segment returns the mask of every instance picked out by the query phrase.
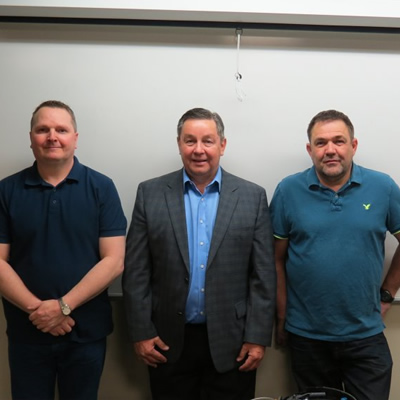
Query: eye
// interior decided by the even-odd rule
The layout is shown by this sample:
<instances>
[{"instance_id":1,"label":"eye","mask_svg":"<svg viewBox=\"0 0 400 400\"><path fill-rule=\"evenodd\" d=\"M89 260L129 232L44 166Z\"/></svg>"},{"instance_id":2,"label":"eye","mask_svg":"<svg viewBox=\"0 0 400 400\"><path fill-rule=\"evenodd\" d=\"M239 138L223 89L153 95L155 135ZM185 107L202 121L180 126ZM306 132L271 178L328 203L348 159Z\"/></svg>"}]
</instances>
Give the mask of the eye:
<instances>
[{"instance_id":1,"label":"eye","mask_svg":"<svg viewBox=\"0 0 400 400\"><path fill-rule=\"evenodd\" d=\"M48 132L48 129L44 127L40 127L35 129L35 133L41 134L39 133L44 133Z\"/></svg>"}]
</instances>

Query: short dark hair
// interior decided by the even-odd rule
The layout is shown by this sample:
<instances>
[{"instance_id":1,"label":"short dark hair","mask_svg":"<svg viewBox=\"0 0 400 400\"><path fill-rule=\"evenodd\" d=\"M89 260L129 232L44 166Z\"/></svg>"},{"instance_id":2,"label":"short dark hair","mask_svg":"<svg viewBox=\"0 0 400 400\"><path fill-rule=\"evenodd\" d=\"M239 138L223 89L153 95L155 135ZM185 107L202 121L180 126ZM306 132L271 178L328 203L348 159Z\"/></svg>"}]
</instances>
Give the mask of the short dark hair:
<instances>
[{"instance_id":1,"label":"short dark hair","mask_svg":"<svg viewBox=\"0 0 400 400\"><path fill-rule=\"evenodd\" d=\"M323 122L339 120L343 121L346 125L349 131L350 137L352 139L354 139L354 129L353 125L348 116L341 112L336 110L328 110L319 112L318 114L313 117L308 126L307 131L309 142L311 139L311 132L314 126L319 122Z\"/></svg>"},{"instance_id":2,"label":"short dark hair","mask_svg":"<svg viewBox=\"0 0 400 400\"><path fill-rule=\"evenodd\" d=\"M216 123L217 131L221 141L221 142L225 139L224 132L224 125L222 120L218 113L202 108L194 108L190 110L183 114L178 123L177 128L177 134L179 140L182 130L183 124L188 120L193 119L212 120Z\"/></svg>"},{"instance_id":3,"label":"short dark hair","mask_svg":"<svg viewBox=\"0 0 400 400\"><path fill-rule=\"evenodd\" d=\"M39 110L44 107L57 108L63 109L67 111L71 117L72 123L75 131L77 131L77 125L75 116L73 110L66 104L60 101L56 100L48 100L43 102L38 106L37 106L32 115L31 121L30 123L31 131L36 121L36 117Z\"/></svg>"}]
</instances>

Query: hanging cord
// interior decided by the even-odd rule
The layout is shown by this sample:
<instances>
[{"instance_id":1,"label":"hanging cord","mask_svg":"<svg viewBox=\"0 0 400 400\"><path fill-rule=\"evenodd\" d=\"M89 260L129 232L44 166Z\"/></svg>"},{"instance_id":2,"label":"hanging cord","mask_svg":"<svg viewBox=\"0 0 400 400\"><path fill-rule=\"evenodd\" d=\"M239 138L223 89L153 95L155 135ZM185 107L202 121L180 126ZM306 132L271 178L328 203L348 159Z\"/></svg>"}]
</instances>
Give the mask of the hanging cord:
<instances>
[{"instance_id":1,"label":"hanging cord","mask_svg":"<svg viewBox=\"0 0 400 400\"><path fill-rule=\"evenodd\" d=\"M236 71L235 75L236 81L236 92L238 100L242 102L246 96L245 92L243 91L242 84L241 79L242 81L242 76L240 72L239 71L240 67L239 69L240 62L239 64L240 46L240 41L243 30L241 29L236 29L237 49Z\"/></svg>"}]
</instances>

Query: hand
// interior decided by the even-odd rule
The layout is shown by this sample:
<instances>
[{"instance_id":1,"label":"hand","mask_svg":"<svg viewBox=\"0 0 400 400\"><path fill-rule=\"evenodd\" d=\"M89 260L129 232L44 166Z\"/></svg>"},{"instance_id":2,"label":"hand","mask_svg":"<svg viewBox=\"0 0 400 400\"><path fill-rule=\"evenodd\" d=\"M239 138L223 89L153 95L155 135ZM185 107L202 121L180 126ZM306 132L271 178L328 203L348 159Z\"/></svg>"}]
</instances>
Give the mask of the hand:
<instances>
[{"instance_id":1,"label":"hand","mask_svg":"<svg viewBox=\"0 0 400 400\"><path fill-rule=\"evenodd\" d=\"M251 343L244 343L241 349L239 356L237 357L236 361L240 362L244 360L247 355L247 358L243 364L239 368L239 370L244 372L253 370L258 368L264 356L265 351L265 347L263 346Z\"/></svg>"},{"instance_id":2,"label":"hand","mask_svg":"<svg viewBox=\"0 0 400 400\"><path fill-rule=\"evenodd\" d=\"M46 300L41 302L40 306L35 309L29 316L30 321L40 330L45 333L58 326L63 323L65 317L62 313L58 300Z\"/></svg>"},{"instance_id":3,"label":"hand","mask_svg":"<svg viewBox=\"0 0 400 400\"><path fill-rule=\"evenodd\" d=\"M285 328L285 319L280 319L282 320L276 320L275 333L275 340L277 345L280 346L285 347L287 343L288 336L287 332Z\"/></svg>"},{"instance_id":4,"label":"hand","mask_svg":"<svg viewBox=\"0 0 400 400\"><path fill-rule=\"evenodd\" d=\"M156 347L164 351L170 350L169 348L158 336L154 338L136 342L134 343L134 347L135 351L138 356L145 364L155 368L157 367L157 364L167 362L166 357L157 350Z\"/></svg>"},{"instance_id":5,"label":"hand","mask_svg":"<svg viewBox=\"0 0 400 400\"><path fill-rule=\"evenodd\" d=\"M381 302L381 314L382 318L384 318L387 312L390 308L391 307L391 303L387 303Z\"/></svg>"},{"instance_id":6,"label":"hand","mask_svg":"<svg viewBox=\"0 0 400 400\"><path fill-rule=\"evenodd\" d=\"M63 321L57 326L51 329L48 333L49 333L54 336L62 336L72 331L73 326L75 325L75 321L69 316L65 316Z\"/></svg>"}]
</instances>

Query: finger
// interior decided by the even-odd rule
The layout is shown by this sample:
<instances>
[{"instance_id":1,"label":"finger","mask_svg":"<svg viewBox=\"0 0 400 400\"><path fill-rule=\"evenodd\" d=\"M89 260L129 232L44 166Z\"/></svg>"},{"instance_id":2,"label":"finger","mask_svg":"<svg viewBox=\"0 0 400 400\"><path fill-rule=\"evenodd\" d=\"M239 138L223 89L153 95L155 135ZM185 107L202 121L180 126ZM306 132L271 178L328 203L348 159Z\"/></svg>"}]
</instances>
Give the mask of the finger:
<instances>
[{"instance_id":1,"label":"finger","mask_svg":"<svg viewBox=\"0 0 400 400\"><path fill-rule=\"evenodd\" d=\"M157 363L153 363L146 360L143 360L145 364L151 367L156 368L157 368Z\"/></svg>"},{"instance_id":2,"label":"finger","mask_svg":"<svg viewBox=\"0 0 400 400\"><path fill-rule=\"evenodd\" d=\"M166 357L165 357L156 350L154 349L153 349L149 351L141 354L139 354L139 356L145 363L146 364L156 368L157 364L164 363L167 361Z\"/></svg>"},{"instance_id":3,"label":"finger","mask_svg":"<svg viewBox=\"0 0 400 400\"><path fill-rule=\"evenodd\" d=\"M157 363L158 364L154 358L149 356L139 355L138 354L138 359L142 361L145 364L152 367L157 367Z\"/></svg>"},{"instance_id":4,"label":"finger","mask_svg":"<svg viewBox=\"0 0 400 400\"><path fill-rule=\"evenodd\" d=\"M159 338L157 338L154 342L154 344L162 350L165 351L169 350L169 346L165 343Z\"/></svg>"},{"instance_id":5,"label":"finger","mask_svg":"<svg viewBox=\"0 0 400 400\"><path fill-rule=\"evenodd\" d=\"M251 370L251 364L248 358L239 368L239 371L246 372Z\"/></svg>"},{"instance_id":6,"label":"finger","mask_svg":"<svg viewBox=\"0 0 400 400\"><path fill-rule=\"evenodd\" d=\"M50 333L50 334L54 336L60 336L64 335L63 331L58 329L54 329L48 332Z\"/></svg>"},{"instance_id":7,"label":"finger","mask_svg":"<svg viewBox=\"0 0 400 400\"><path fill-rule=\"evenodd\" d=\"M69 333L73 330L72 329L68 324L67 326L63 326L64 335L65 333Z\"/></svg>"},{"instance_id":8,"label":"finger","mask_svg":"<svg viewBox=\"0 0 400 400\"><path fill-rule=\"evenodd\" d=\"M254 357L249 356L239 369L239 370L244 372L253 370L257 368L259 363L259 360L252 358Z\"/></svg>"},{"instance_id":9,"label":"finger","mask_svg":"<svg viewBox=\"0 0 400 400\"><path fill-rule=\"evenodd\" d=\"M164 356L159 352L155 349L154 349L145 356L147 356L146 358L152 362L155 363L165 363L167 360L165 356Z\"/></svg>"},{"instance_id":10,"label":"finger","mask_svg":"<svg viewBox=\"0 0 400 400\"><path fill-rule=\"evenodd\" d=\"M244 345L241 349L241 350L236 360L239 362L243 361L246 356L248 352L248 351Z\"/></svg>"}]
</instances>

